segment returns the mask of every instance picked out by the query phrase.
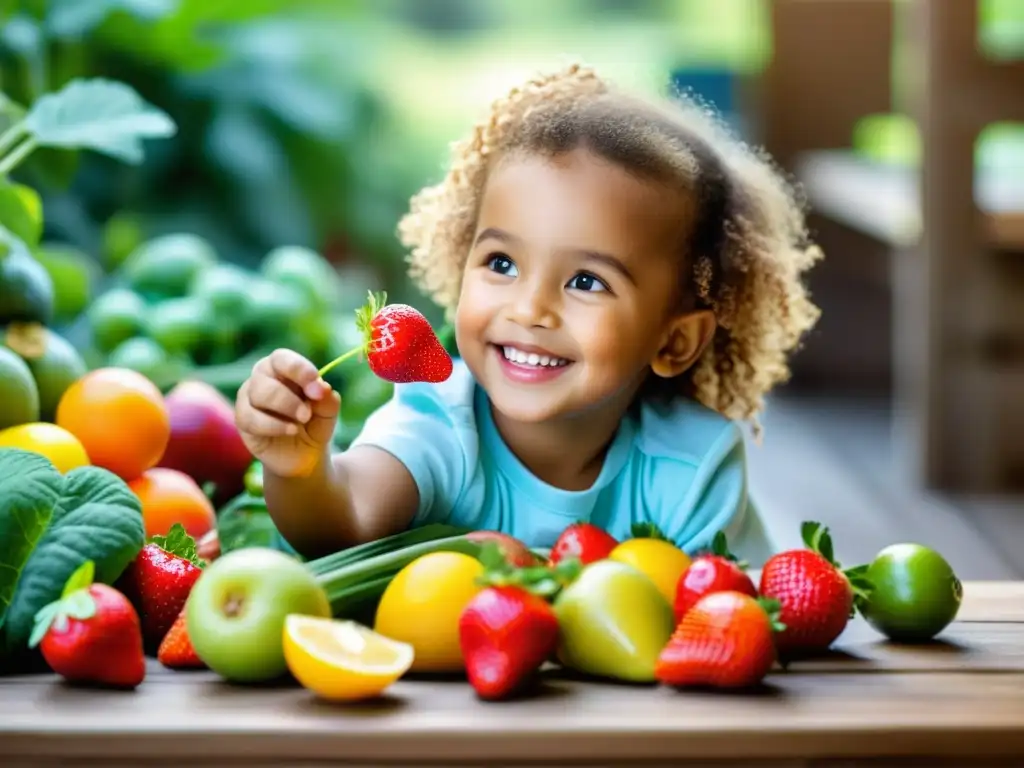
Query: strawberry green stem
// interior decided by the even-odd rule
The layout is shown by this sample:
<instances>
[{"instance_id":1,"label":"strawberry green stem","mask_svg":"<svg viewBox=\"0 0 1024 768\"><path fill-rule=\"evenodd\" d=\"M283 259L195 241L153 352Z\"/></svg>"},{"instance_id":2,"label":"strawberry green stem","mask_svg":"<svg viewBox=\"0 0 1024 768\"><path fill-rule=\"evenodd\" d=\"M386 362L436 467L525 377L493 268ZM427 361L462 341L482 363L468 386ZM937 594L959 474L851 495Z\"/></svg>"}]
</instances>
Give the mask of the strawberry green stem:
<instances>
[{"instance_id":1,"label":"strawberry green stem","mask_svg":"<svg viewBox=\"0 0 1024 768\"><path fill-rule=\"evenodd\" d=\"M339 356L319 369L319 375L322 377L335 367L349 358L363 351L363 346L359 346L348 351Z\"/></svg>"},{"instance_id":2,"label":"strawberry green stem","mask_svg":"<svg viewBox=\"0 0 1024 768\"><path fill-rule=\"evenodd\" d=\"M354 355L368 351L372 335L372 322L377 313L387 304L387 296L386 292L375 293L369 290L367 302L356 311L356 325L364 339L364 343L342 354L319 369L319 376L323 376L338 365Z\"/></svg>"}]
</instances>

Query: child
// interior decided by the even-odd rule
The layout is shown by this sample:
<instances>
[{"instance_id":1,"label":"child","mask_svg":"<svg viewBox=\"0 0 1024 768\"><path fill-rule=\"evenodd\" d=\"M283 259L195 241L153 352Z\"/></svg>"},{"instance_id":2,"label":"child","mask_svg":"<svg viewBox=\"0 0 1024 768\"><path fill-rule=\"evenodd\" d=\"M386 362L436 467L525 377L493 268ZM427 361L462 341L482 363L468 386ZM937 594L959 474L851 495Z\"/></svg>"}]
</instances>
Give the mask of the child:
<instances>
[{"instance_id":1,"label":"child","mask_svg":"<svg viewBox=\"0 0 1024 768\"><path fill-rule=\"evenodd\" d=\"M807 239L802 214L793 194L768 161L733 139L701 109L686 102L654 105L620 92L590 70L577 65L512 90L454 151L452 166L441 183L418 193L400 227L414 278L454 321L460 358L448 382L397 385L393 399L372 415L347 451L332 455L329 444L341 404L310 360L279 349L258 364L239 392L236 420L248 447L264 464L267 506L282 535L301 553L313 557L435 521L506 532L534 547L549 547L568 523L587 520L624 539L635 522L653 522L665 536L690 553L709 545L717 530L726 530L734 551L759 564L771 550L747 493L744 442L737 421L756 420L767 391L788 376L787 356L818 317L800 278L820 253Z\"/></svg>"}]
</instances>

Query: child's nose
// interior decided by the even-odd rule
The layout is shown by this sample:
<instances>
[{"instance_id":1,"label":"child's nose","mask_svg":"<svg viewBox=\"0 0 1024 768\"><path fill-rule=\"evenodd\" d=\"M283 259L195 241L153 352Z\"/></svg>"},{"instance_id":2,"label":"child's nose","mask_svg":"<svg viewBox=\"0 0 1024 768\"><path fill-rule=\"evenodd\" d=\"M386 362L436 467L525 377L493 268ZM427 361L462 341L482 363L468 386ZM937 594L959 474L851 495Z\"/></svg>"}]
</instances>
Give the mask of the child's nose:
<instances>
[{"instance_id":1,"label":"child's nose","mask_svg":"<svg viewBox=\"0 0 1024 768\"><path fill-rule=\"evenodd\" d=\"M556 299L546 287L542 286L521 284L516 293L509 307L510 319L514 322L524 327L538 327L552 329L557 328L560 324L560 318Z\"/></svg>"}]
</instances>

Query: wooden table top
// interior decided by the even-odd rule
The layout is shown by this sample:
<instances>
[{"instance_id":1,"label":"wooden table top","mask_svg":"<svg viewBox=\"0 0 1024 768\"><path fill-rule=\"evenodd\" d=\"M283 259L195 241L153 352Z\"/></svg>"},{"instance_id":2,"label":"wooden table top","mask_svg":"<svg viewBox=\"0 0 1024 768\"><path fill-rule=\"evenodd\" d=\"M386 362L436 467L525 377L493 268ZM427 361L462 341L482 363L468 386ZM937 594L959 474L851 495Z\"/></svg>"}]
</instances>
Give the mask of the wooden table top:
<instances>
[{"instance_id":1,"label":"wooden table top","mask_svg":"<svg viewBox=\"0 0 1024 768\"><path fill-rule=\"evenodd\" d=\"M481 703L466 682L400 680L383 700L355 705L324 704L299 687L245 687L223 684L210 672L170 672L153 663L144 684L132 693L71 688L50 675L0 677L0 754L4 765L219 765L319 764L329 760L353 764L555 764L561 762L636 765L641 761L769 761L768 765L853 765L870 758L888 758L893 765L912 755L929 764L1024 764L1024 582L967 582L961 614L934 645L914 648L891 646L859 619L850 625L830 657L801 662L771 674L764 692L741 694L678 692L663 688L585 682L552 675L534 697L503 703Z\"/></svg>"}]
</instances>

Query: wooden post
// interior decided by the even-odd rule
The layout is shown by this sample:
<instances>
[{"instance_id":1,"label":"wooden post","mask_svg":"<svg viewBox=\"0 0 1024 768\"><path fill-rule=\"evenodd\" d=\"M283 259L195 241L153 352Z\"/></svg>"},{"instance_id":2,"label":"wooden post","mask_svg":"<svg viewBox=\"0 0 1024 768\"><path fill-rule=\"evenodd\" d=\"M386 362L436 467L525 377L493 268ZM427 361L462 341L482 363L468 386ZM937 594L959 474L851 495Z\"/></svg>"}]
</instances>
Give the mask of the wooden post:
<instances>
[{"instance_id":1,"label":"wooden post","mask_svg":"<svg viewBox=\"0 0 1024 768\"><path fill-rule=\"evenodd\" d=\"M1019 430L1024 421L1024 382L1021 359L1006 361L991 353L993 341L1020 330L1009 315L1022 310L1024 293L1007 302L998 260L989 246L974 195L974 149L977 136L986 125L997 120L1021 119L1024 114L1024 80L1021 68L983 60L978 53L976 3L963 0L911 0L912 21L910 25L916 81L909 110L920 127L923 154L920 181L923 231L919 246L894 258L895 370L900 439L913 461L912 473L927 487L954 492L1006 491L1015 484L1011 477L1024 467L1024 439Z\"/></svg>"}]
</instances>

